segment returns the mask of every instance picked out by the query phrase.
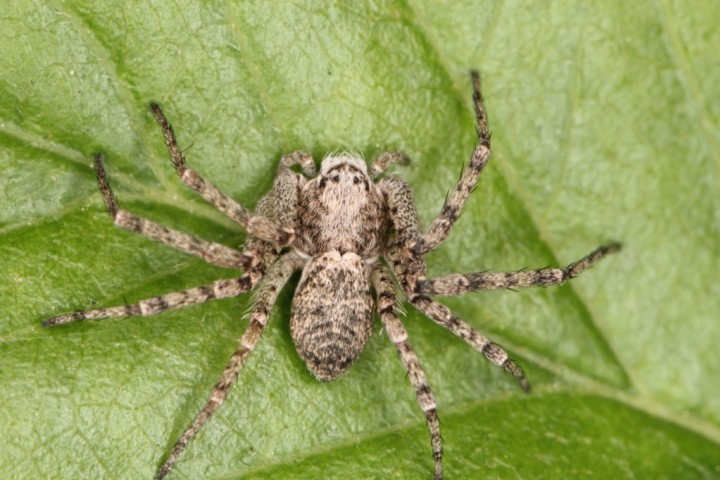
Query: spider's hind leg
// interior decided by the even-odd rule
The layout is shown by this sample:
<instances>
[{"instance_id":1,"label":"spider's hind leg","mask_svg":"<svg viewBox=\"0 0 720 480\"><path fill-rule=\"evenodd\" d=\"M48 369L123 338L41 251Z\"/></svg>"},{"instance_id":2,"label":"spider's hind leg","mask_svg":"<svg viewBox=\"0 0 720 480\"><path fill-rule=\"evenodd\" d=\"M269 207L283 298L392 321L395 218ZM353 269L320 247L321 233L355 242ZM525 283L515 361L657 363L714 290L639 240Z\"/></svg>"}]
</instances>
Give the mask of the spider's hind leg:
<instances>
[{"instance_id":1,"label":"spider's hind leg","mask_svg":"<svg viewBox=\"0 0 720 480\"><path fill-rule=\"evenodd\" d=\"M265 328L272 307L280 291L294 271L296 266L292 257L286 256L280 258L269 268L265 279L257 291L257 296L251 315L250 323L240 340L237 348L230 359L204 406L176 443L171 453L157 474L156 479L161 480L167 475L180 455L187 445L207 422L215 411L223 404L236 380L248 357L257 344Z\"/></svg>"},{"instance_id":2,"label":"spider's hind leg","mask_svg":"<svg viewBox=\"0 0 720 480\"><path fill-rule=\"evenodd\" d=\"M439 420L436 409L436 402L432 391L428 383L426 375L417 356L408 341L408 333L396 313L396 295L394 285L386 269L382 268L373 273L373 280L377 293L377 307L382 323L386 330L389 338L395 346L407 370L409 378L416 392L418 403L426 416L428 429L430 434L435 466L435 480L441 480L443 476L442 458L443 454Z\"/></svg>"}]
</instances>

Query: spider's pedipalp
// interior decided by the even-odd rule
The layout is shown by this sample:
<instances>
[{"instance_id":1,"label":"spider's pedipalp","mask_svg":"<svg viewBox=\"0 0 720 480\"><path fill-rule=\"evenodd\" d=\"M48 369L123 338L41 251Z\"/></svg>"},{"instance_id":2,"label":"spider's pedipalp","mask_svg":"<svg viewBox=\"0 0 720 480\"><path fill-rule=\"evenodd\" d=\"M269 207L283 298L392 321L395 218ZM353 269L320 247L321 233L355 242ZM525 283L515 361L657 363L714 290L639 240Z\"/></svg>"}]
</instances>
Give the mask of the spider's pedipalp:
<instances>
[{"instance_id":1,"label":"spider's pedipalp","mask_svg":"<svg viewBox=\"0 0 720 480\"><path fill-rule=\"evenodd\" d=\"M392 164L396 163L405 166L410 164L410 158L403 152L394 151L392 152L385 152L379 155L373 162L370 167L369 173L372 178L375 179L384 172L385 169Z\"/></svg>"},{"instance_id":2,"label":"spider's pedipalp","mask_svg":"<svg viewBox=\"0 0 720 480\"><path fill-rule=\"evenodd\" d=\"M293 166L298 165L305 176L309 178L316 177L317 173L313 157L308 152L302 151L295 151L282 157L279 165L277 174L282 175Z\"/></svg>"}]
</instances>

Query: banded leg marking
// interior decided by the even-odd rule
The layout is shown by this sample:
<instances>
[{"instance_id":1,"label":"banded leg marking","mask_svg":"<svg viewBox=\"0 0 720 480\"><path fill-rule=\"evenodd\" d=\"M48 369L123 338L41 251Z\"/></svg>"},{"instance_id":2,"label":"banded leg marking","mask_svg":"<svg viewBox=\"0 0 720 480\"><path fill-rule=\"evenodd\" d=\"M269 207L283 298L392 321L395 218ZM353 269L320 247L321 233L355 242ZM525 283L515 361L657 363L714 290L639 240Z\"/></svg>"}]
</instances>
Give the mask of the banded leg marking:
<instances>
[{"instance_id":1,"label":"banded leg marking","mask_svg":"<svg viewBox=\"0 0 720 480\"><path fill-rule=\"evenodd\" d=\"M248 233L254 236L281 246L291 244L294 238L294 233L292 229L279 227L272 221L266 217L253 214L250 210L226 195L191 168L187 166L184 156L178 145L174 131L158 104L152 103L151 107L153 114L163 130L166 145L170 154L172 163L180 176L182 182L200 194L203 198L246 229Z\"/></svg>"},{"instance_id":2,"label":"banded leg marking","mask_svg":"<svg viewBox=\"0 0 720 480\"><path fill-rule=\"evenodd\" d=\"M259 287L255 305L252 310L250 324L240 339L237 349L232 355L219 380L213 388L209 398L204 406L176 443L171 453L157 474L156 479L161 480L167 475L188 443L193 439L214 413L224 402L230 390L234 384L248 357L257 344L266 325L270 310L276 299L279 292L295 269L295 265L291 259L281 258L270 267L264 281Z\"/></svg>"},{"instance_id":3,"label":"banded leg marking","mask_svg":"<svg viewBox=\"0 0 720 480\"><path fill-rule=\"evenodd\" d=\"M415 390L418 402L426 416L427 424L430 435L435 468L435 480L441 480L443 476L443 469L442 460L443 452L439 421L436 409L436 402L425 373L416 354L408 341L408 333L396 313L396 295L394 285L387 271L383 268L374 272L374 281L377 294L377 306L380 317L390 339L395 346L407 370L410 381Z\"/></svg>"},{"instance_id":4,"label":"banded leg marking","mask_svg":"<svg viewBox=\"0 0 720 480\"><path fill-rule=\"evenodd\" d=\"M413 253L418 256L424 255L436 247L447 238L453 225L458 218L466 202L476 185L480 175L489 158L491 152L490 141L491 136L488 125L488 121L480 86L480 77L478 71L471 71L471 77L473 88L473 102L475 113L478 142L472 154L469 164L463 171L455 188L448 197L440 213L431 224L424 235L420 238L413 249Z\"/></svg>"},{"instance_id":5,"label":"banded leg marking","mask_svg":"<svg viewBox=\"0 0 720 480\"><path fill-rule=\"evenodd\" d=\"M416 286L417 293L425 295L439 295L446 296L459 295L469 292L526 287L559 285L578 276L583 272L594 265L607 255L619 251L621 246L615 243L600 247L588 255L564 268L549 268L511 272L484 272L464 274L454 274L432 279L418 279Z\"/></svg>"},{"instance_id":6,"label":"banded leg marking","mask_svg":"<svg viewBox=\"0 0 720 480\"><path fill-rule=\"evenodd\" d=\"M530 389L530 385L521 367L509 358L507 353L499 346L492 342L468 324L455 315L445 306L423 295L414 295L409 299L412 304L436 323L462 339L469 345L484 355L490 362L502 367L516 378L527 393Z\"/></svg>"},{"instance_id":7,"label":"banded leg marking","mask_svg":"<svg viewBox=\"0 0 720 480\"><path fill-rule=\"evenodd\" d=\"M103 166L104 155L96 154L94 162L98 185L109 212L117 226L144 236L189 254L197 256L211 263L219 266L246 270L252 267L256 260L254 255L250 252L240 252L231 248L218 243L206 241L189 234L174 230L138 216L120 208L111 188L107 174Z\"/></svg>"},{"instance_id":8,"label":"banded leg marking","mask_svg":"<svg viewBox=\"0 0 720 480\"><path fill-rule=\"evenodd\" d=\"M78 311L50 318L42 322L43 326L50 327L77 321L111 318L120 318L134 316L147 316L156 314L167 310L184 307L206 302L210 300L233 297L251 290L260 279L260 275L249 272L238 278L220 280L209 284L142 300L134 304L105 308Z\"/></svg>"}]
</instances>

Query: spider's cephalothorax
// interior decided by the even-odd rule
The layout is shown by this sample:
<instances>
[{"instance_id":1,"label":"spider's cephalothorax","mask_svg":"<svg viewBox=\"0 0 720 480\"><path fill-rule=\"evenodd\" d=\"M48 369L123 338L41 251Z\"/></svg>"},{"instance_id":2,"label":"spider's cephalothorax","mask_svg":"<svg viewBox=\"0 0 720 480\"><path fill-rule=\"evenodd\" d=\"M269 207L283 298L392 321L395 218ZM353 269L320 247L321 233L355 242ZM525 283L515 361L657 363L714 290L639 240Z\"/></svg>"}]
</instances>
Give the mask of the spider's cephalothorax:
<instances>
[{"instance_id":1,"label":"spider's cephalothorax","mask_svg":"<svg viewBox=\"0 0 720 480\"><path fill-rule=\"evenodd\" d=\"M345 154L325 158L317 174L312 156L300 151L282 157L273 187L252 212L218 190L187 165L171 127L158 105L152 104L152 112L162 128L172 162L182 181L249 232L243 252L159 225L120 208L112 191L99 153L94 163L100 190L115 224L220 266L246 270L239 277L139 301L135 304L80 311L47 319L42 323L49 327L81 320L154 314L166 310L234 296L255 289L256 295L248 328L201 411L179 439L156 477L164 479L181 453L224 400L261 335L279 291L296 269L303 271L292 302L291 335L298 352L318 380L333 380L343 374L361 354L371 333L375 310L406 368L427 421L434 458L434 478L443 478L442 443L434 396L398 314L394 276L410 304L516 377L526 391L530 386L521 368L510 359L505 351L433 299L434 295L458 295L473 291L563 284L621 247L616 243L604 246L564 268L548 268L510 272L482 272L427 278L424 255L445 240L474 187L490 155L490 135L480 90L479 76L473 71L474 103L478 141L469 163L441 211L423 234L420 229L412 193L406 183L397 177L378 178L390 163L407 163L407 156L396 152L384 152L368 168L362 159Z\"/></svg>"},{"instance_id":2,"label":"spider's cephalothorax","mask_svg":"<svg viewBox=\"0 0 720 480\"><path fill-rule=\"evenodd\" d=\"M294 246L303 253L313 256L323 252L336 251L342 254L353 252L366 260L381 255L387 239L387 216L382 192L369 176L363 160L349 156L327 157L322 163L320 172L317 176L300 187L298 197L298 215L296 229L297 235Z\"/></svg>"}]
</instances>

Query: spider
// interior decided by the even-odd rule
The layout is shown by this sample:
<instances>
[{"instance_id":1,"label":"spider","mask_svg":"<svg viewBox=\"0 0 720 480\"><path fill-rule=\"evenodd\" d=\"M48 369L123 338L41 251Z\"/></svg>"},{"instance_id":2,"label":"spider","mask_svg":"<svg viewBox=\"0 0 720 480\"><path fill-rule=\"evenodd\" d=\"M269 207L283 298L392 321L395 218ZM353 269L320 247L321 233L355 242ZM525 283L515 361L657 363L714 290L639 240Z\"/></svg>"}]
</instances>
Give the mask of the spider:
<instances>
[{"instance_id":1,"label":"spider","mask_svg":"<svg viewBox=\"0 0 720 480\"><path fill-rule=\"evenodd\" d=\"M181 436L155 477L162 480L170 471L184 449L225 400L238 375L259 340L279 291L297 269L303 271L293 298L289 330L298 353L317 380L335 380L348 370L364 349L371 334L375 311L402 361L427 421L434 460L434 479L443 478L443 450L435 398L398 314L395 279L410 304L514 376L526 392L531 388L522 370L502 349L432 298L485 290L558 285L577 276L608 254L621 249L616 243L603 246L564 268L547 268L498 273L484 272L426 278L425 255L445 240L477 182L490 154L490 133L480 87L479 74L474 70L471 74L478 141L468 164L441 211L423 234L420 228L412 193L407 183L396 177L379 178L391 163L408 164L407 156L399 152L384 152L368 167L362 159L347 153L325 157L317 173L312 155L299 151L282 156L272 190L260 200L255 213L228 197L187 165L172 128L158 104L151 104L152 113L162 129L173 166L184 183L249 232L249 236L242 251L176 231L121 209L110 187L101 153L95 156L94 164L100 191L114 224L218 265L246 271L241 276L116 307L85 310L49 318L42 323L50 327L81 320L151 315L165 311L257 290L249 324L203 408Z\"/></svg>"}]
</instances>

